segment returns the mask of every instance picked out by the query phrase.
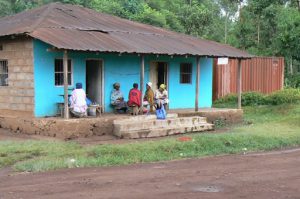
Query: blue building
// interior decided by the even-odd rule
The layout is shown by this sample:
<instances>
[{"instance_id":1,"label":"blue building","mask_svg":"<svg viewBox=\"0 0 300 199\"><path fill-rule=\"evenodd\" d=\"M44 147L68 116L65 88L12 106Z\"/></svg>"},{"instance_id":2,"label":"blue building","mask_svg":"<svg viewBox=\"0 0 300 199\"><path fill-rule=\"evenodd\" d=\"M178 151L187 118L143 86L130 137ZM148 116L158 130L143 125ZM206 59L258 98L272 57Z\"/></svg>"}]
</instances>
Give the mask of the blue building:
<instances>
[{"instance_id":1,"label":"blue building","mask_svg":"<svg viewBox=\"0 0 300 199\"><path fill-rule=\"evenodd\" d=\"M0 19L0 66L1 78L0 93L7 93L13 100L9 102L0 102L0 109L5 109L29 111L36 117L54 116L57 112L57 103L64 102L64 73L63 66L67 59L68 71L68 88L70 93L76 82L81 82L91 100L102 105L105 112L111 112L110 99L110 93L115 82L120 82L122 91L126 97L133 83L143 83L142 88L150 80L153 84L154 90L162 83L166 84L170 100L169 109L212 107L213 57L227 57L241 59L249 58L251 56L245 52L226 45L181 34L148 25L142 24L100 13L82 7L57 3L53 3L42 7L21 13L11 17Z\"/></svg>"}]
</instances>

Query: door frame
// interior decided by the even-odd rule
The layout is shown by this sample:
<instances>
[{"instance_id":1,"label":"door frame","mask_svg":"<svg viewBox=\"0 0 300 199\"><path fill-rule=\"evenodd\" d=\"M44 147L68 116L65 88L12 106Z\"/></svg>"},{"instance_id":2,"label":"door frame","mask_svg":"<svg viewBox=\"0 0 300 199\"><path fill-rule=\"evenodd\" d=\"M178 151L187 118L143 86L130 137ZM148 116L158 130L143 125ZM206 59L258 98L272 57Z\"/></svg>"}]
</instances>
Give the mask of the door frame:
<instances>
[{"instance_id":1,"label":"door frame","mask_svg":"<svg viewBox=\"0 0 300 199\"><path fill-rule=\"evenodd\" d=\"M150 78L151 72L150 73L151 69L151 63L156 62L154 63L162 62L166 64L166 88L168 92L168 100L169 98L168 108L169 110L170 102L171 102L170 97L170 92L169 87L170 89L169 82L170 84L169 79L170 79L169 76L170 75L169 72L169 65L170 65L168 61L160 60L151 60L149 63L149 80L151 80L151 76ZM152 83L153 85L153 82ZM155 94L155 91L154 92Z\"/></svg>"},{"instance_id":2,"label":"door frame","mask_svg":"<svg viewBox=\"0 0 300 199\"><path fill-rule=\"evenodd\" d=\"M105 90L104 81L105 83L104 78L105 78L104 73L104 60L101 58L89 58L85 59L85 67L86 65L85 72L87 69L87 61L101 61L102 65L101 63L101 101L102 111L105 112L105 108L104 104L105 98Z\"/></svg>"},{"instance_id":3,"label":"door frame","mask_svg":"<svg viewBox=\"0 0 300 199\"><path fill-rule=\"evenodd\" d=\"M166 82L167 86L166 84L167 88L166 88L168 92L169 95L169 62L165 61L155 60L151 60L149 63L149 81L151 80L151 76L150 78L151 72L150 74L151 68L151 63L156 63L161 62L166 64L166 74L167 72L166 77Z\"/></svg>"}]
</instances>

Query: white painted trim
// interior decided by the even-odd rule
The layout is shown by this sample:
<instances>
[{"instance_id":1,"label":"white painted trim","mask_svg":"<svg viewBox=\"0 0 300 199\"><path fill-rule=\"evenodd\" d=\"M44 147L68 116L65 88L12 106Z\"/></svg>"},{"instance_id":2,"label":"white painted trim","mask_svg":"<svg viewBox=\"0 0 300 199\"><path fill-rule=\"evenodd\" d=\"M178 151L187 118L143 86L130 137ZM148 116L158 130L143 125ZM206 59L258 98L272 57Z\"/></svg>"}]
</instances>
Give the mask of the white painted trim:
<instances>
[{"instance_id":1,"label":"white painted trim","mask_svg":"<svg viewBox=\"0 0 300 199\"><path fill-rule=\"evenodd\" d=\"M68 85L68 87L73 87L74 85L74 73L73 60L72 58L68 58L68 60L71 60L71 79L72 77L71 85ZM54 86L58 88L63 87L65 86L63 85L55 85L55 61L56 59L60 59L63 60L63 58L54 58L54 66L53 64L54 68Z\"/></svg>"},{"instance_id":2,"label":"white painted trim","mask_svg":"<svg viewBox=\"0 0 300 199\"><path fill-rule=\"evenodd\" d=\"M151 76L150 72L151 74L150 70L151 72L151 63L156 63L161 62L166 64L166 83L167 88L166 88L168 92L168 96L169 100L168 107L170 106L170 101L171 101L169 97L171 96L169 96L170 92L169 90L170 78L169 67L170 63L168 61L162 60L150 60L149 63L149 79L151 82L150 74ZM155 91L154 92L155 94Z\"/></svg>"}]
</instances>

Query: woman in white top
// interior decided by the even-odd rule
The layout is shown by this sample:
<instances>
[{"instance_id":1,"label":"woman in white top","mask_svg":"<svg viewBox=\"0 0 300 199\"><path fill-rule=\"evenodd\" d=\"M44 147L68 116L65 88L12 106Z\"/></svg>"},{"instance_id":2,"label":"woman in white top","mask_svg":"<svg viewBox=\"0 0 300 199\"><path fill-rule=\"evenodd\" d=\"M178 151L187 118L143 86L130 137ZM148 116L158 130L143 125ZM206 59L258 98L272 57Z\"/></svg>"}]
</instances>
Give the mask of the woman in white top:
<instances>
[{"instance_id":1,"label":"woman in white top","mask_svg":"<svg viewBox=\"0 0 300 199\"><path fill-rule=\"evenodd\" d=\"M166 107L166 106L169 102L168 97L168 93L166 89L166 85L165 84L161 84L159 88L159 89L156 90L155 95L155 101L159 109L163 104L165 109Z\"/></svg>"},{"instance_id":2,"label":"woman in white top","mask_svg":"<svg viewBox=\"0 0 300 199\"><path fill-rule=\"evenodd\" d=\"M82 84L80 83L76 83L76 89L73 90L70 99L70 110L75 116L79 117L86 116L87 114L87 110L86 95L85 91L82 88Z\"/></svg>"}]
</instances>

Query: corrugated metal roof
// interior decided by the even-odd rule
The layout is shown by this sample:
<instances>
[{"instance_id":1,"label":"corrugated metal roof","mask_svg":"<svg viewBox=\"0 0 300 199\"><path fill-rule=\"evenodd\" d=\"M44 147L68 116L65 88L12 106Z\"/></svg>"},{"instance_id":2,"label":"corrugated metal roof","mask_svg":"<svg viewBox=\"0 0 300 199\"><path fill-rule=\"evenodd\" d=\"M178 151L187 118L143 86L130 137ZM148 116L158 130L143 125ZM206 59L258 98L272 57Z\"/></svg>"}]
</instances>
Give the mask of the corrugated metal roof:
<instances>
[{"instance_id":1,"label":"corrugated metal roof","mask_svg":"<svg viewBox=\"0 0 300 199\"><path fill-rule=\"evenodd\" d=\"M123 53L140 53L178 55L193 55L217 57L247 58L252 57L247 52L234 48L230 46L211 41L205 40L182 34L156 27L127 20L94 11L83 7L58 3L52 3L42 7L17 14L13 16L7 17L0 19L0 36L4 36L18 34L26 34L50 44L57 48L84 51L114 52Z\"/></svg>"}]
</instances>

